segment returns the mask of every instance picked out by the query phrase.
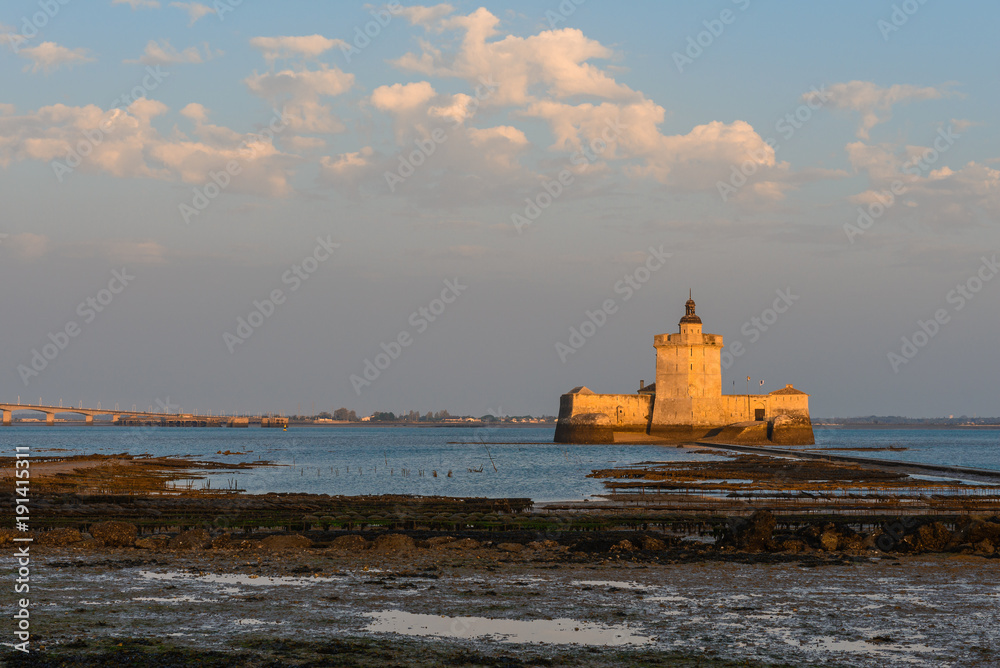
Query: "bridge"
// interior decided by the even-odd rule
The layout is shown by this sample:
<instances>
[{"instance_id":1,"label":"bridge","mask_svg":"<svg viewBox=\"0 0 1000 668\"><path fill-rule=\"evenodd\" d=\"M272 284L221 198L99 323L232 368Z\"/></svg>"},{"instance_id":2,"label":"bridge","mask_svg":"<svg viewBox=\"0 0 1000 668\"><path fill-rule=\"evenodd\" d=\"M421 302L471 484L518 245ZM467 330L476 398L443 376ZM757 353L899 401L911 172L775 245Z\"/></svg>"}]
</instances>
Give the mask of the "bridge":
<instances>
[{"instance_id":1,"label":"bridge","mask_svg":"<svg viewBox=\"0 0 1000 668\"><path fill-rule=\"evenodd\" d=\"M3 426L11 426L14 412L31 411L42 413L46 415L45 424L54 425L56 414L75 414L83 416L86 425L92 425L95 416L111 416L111 424L126 426L213 426L248 427L251 420L248 416L204 415L173 413L150 411L128 411L97 408L71 407L4 403L0 402ZM262 427L287 427L288 419L281 417L255 417L253 422L259 422Z\"/></svg>"}]
</instances>

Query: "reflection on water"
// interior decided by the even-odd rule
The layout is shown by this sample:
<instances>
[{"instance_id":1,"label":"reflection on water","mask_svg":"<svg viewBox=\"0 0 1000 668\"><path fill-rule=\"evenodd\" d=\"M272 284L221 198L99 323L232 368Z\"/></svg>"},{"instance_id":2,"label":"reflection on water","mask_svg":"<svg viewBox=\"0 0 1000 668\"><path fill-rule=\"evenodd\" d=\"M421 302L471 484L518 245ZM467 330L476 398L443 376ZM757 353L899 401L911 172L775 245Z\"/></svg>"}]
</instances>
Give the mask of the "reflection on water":
<instances>
[{"instance_id":1,"label":"reflection on water","mask_svg":"<svg viewBox=\"0 0 1000 668\"><path fill-rule=\"evenodd\" d=\"M582 622L566 618L547 620L539 619L527 621L478 617L453 617L388 610L365 614L374 620L364 629L370 632L384 632L415 636L430 636L454 638L487 638L508 643L539 643L593 645L600 646L644 645L655 642L652 638L639 634L625 625L605 625Z\"/></svg>"}]
</instances>

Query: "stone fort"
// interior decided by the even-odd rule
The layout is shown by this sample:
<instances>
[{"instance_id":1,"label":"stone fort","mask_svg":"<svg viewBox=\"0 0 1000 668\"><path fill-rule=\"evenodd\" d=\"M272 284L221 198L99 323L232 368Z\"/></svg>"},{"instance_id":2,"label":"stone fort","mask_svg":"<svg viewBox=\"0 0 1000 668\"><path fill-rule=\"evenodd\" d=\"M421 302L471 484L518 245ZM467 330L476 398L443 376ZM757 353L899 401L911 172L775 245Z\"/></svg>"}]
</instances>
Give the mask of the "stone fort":
<instances>
[{"instance_id":1,"label":"stone fort","mask_svg":"<svg viewBox=\"0 0 1000 668\"><path fill-rule=\"evenodd\" d=\"M814 444L814 438L808 407L809 395L789 385L768 394L722 395L721 354L724 339L721 335L704 333L693 299L689 298L677 333L655 335L654 340L656 355L656 376L653 385L644 386L642 380L637 394L597 394L582 385L561 396L555 441L565 443L671 442L702 440L754 444Z\"/></svg>"}]
</instances>

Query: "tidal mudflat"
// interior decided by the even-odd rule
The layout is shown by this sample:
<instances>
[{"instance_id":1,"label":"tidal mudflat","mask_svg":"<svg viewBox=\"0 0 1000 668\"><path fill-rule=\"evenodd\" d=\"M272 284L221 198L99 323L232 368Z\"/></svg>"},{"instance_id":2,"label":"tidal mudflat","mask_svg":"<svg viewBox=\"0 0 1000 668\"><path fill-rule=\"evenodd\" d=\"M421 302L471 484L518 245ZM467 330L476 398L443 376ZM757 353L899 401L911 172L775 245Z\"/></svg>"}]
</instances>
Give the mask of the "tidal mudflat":
<instances>
[{"instance_id":1,"label":"tidal mudflat","mask_svg":"<svg viewBox=\"0 0 1000 668\"><path fill-rule=\"evenodd\" d=\"M37 605L32 612L39 645L30 657L11 659L11 665L214 665L283 665L408 666L449 664L471 666L579 665L826 666L990 666L1000 662L1000 560L968 555L768 555L768 560L737 554L722 558L694 545L687 560L669 563L650 550L582 552L551 541L517 547L458 540L439 540L421 547L404 540L385 540L348 549L319 545L304 549L219 549L153 553L134 549L103 549L82 545L39 550Z\"/></svg>"}]
</instances>

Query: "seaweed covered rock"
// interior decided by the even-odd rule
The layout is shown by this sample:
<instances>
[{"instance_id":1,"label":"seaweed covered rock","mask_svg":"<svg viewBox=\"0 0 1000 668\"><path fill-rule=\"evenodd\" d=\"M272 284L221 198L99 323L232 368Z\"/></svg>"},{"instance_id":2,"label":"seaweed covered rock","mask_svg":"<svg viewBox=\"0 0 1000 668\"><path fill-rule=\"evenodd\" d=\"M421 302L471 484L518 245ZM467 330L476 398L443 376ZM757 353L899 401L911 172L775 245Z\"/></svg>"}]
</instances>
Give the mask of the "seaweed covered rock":
<instances>
[{"instance_id":1,"label":"seaweed covered rock","mask_svg":"<svg viewBox=\"0 0 1000 668\"><path fill-rule=\"evenodd\" d=\"M766 510L757 511L746 520L737 520L730 525L719 542L720 546L731 547L741 550L758 552L775 550L776 546L773 537L776 521L772 513Z\"/></svg>"},{"instance_id":2,"label":"seaweed covered rock","mask_svg":"<svg viewBox=\"0 0 1000 668\"><path fill-rule=\"evenodd\" d=\"M662 539L648 536L642 536L639 540L643 550L650 551L661 551L666 550L668 546L666 542Z\"/></svg>"},{"instance_id":3,"label":"seaweed covered rock","mask_svg":"<svg viewBox=\"0 0 1000 668\"><path fill-rule=\"evenodd\" d=\"M414 541L411 537L401 534L386 534L377 537L374 542L373 549L379 552L396 552L407 551L415 549L415 545Z\"/></svg>"},{"instance_id":4,"label":"seaweed covered rock","mask_svg":"<svg viewBox=\"0 0 1000 668\"><path fill-rule=\"evenodd\" d=\"M918 527L916 531L904 537L904 541L911 545L914 552L940 552L945 550L952 541L953 534L942 522L933 522Z\"/></svg>"},{"instance_id":5,"label":"seaweed covered rock","mask_svg":"<svg viewBox=\"0 0 1000 668\"><path fill-rule=\"evenodd\" d=\"M135 542L138 532L137 528L134 524L115 521L99 522L91 526L90 534L98 541L107 547L131 547Z\"/></svg>"},{"instance_id":6,"label":"seaweed covered rock","mask_svg":"<svg viewBox=\"0 0 1000 668\"><path fill-rule=\"evenodd\" d=\"M43 532L38 536L37 543L43 546L47 546L62 547L83 541L83 537L77 529L69 528L58 528L52 530Z\"/></svg>"},{"instance_id":7,"label":"seaweed covered rock","mask_svg":"<svg viewBox=\"0 0 1000 668\"><path fill-rule=\"evenodd\" d=\"M989 520L975 518L970 520L961 527L958 539L960 543L978 544L984 541L988 541L995 545L1000 544L1000 522L996 521L999 518L992 518Z\"/></svg>"},{"instance_id":8,"label":"seaweed covered rock","mask_svg":"<svg viewBox=\"0 0 1000 668\"><path fill-rule=\"evenodd\" d=\"M366 550L369 542L359 535L352 534L338 537L331 542L331 548L335 550L348 551L352 552Z\"/></svg>"},{"instance_id":9,"label":"seaweed covered rock","mask_svg":"<svg viewBox=\"0 0 1000 668\"><path fill-rule=\"evenodd\" d=\"M266 550L275 551L291 551L307 549L313 545L313 542L308 538L304 536L295 534L296 535L284 535L270 536L262 540L262 548Z\"/></svg>"},{"instance_id":10,"label":"seaweed covered rock","mask_svg":"<svg viewBox=\"0 0 1000 668\"><path fill-rule=\"evenodd\" d=\"M211 547L212 543L212 538L208 531L203 529L192 529L181 533L170 540L169 544L169 548L173 550L207 549Z\"/></svg>"},{"instance_id":11,"label":"seaweed covered rock","mask_svg":"<svg viewBox=\"0 0 1000 668\"><path fill-rule=\"evenodd\" d=\"M463 538L456 540L447 542L441 546L448 549L463 550L475 549L480 547L481 543L471 538Z\"/></svg>"},{"instance_id":12,"label":"seaweed covered rock","mask_svg":"<svg viewBox=\"0 0 1000 668\"><path fill-rule=\"evenodd\" d=\"M165 536L151 536L137 539L134 544L136 548L149 550L155 552L161 552L167 550L169 547L169 538Z\"/></svg>"}]
</instances>

